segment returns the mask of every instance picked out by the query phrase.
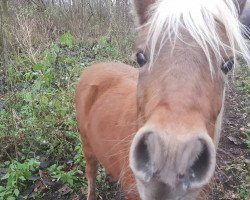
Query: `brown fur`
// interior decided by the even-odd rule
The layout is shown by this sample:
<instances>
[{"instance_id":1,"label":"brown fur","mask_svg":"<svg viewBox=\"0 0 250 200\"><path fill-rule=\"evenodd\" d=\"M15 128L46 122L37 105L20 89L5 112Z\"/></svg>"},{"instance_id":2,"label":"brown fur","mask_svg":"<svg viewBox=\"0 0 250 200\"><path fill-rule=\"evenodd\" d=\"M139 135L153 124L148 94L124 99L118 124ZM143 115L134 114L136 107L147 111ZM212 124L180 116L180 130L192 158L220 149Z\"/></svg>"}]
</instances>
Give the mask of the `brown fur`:
<instances>
[{"instance_id":1,"label":"brown fur","mask_svg":"<svg viewBox=\"0 0 250 200\"><path fill-rule=\"evenodd\" d=\"M187 88L183 86L187 83L185 79L179 78L177 82L172 80L176 78L174 72L168 73L170 77L166 83L162 82L164 77L163 75L149 83L150 79L147 79L139 85L139 89L144 86L147 90L147 95L138 98L141 105L145 105L146 101L151 103L143 108L143 112L139 112L139 116L137 118L137 107L136 94L138 78L138 70L124 64L106 63L95 65L85 70L78 85L76 95L76 103L77 119L79 126L83 143L86 162L86 173L92 187L89 191L89 199L94 199L94 184L97 161L105 168L106 173L112 176L115 180L119 180L129 200L137 200L139 197L136 190L134 177L131 171L128 167L128 151L134 134L142 124L149 120L153 122L163 129L167 128L172 132L179 132L181 135L201 127L205 129L205 126L210 127L209 135L213 137L215 117L221 105L218 100L217 106L215 99L209 101L216 91L220 89L221 84L213 85L211 80L209 81L212 85L196 85L200 82L211 78L210 74L204 70L199 70L192 73L193 77L190 82L188 87L195 87L191 90L195 93L186 93ZM165 91L169 87L178 88L170 95L169 100L165 98L167 102L163 102L160 94L149 100L150 96L156 92L155 88L166 86ZM144 68L140 73L141 77L145 73L149 73ZM199 73L204 74L199 81L195 79L200 77ZM169 127L162 126L168 120ZM182 123L182 127L175 126L176 123ZM208 91L203 94L201 90ZM183 95L187 95L186 99ZM174 111L170 112L171 108ZM173 107L171 105L178 105ZM157 75L152 73L153 76Z\"/></svg>"},{"instance_id":2,"label":"brown fur","mask_svg":"<svg viewBox=\"0 0 250 200\"><path fill-rule=\"evenodd\" d=\"M135 0L134 3L134 9L136 13L137 18L138 16L138 20L139 24L143 24L147 21L149 16L148 17L148 12L149 6L156 2L156 0L146 0L142 1L138 0Z\"/></svg>"},{"instance_id":3,"label":"brown fur","mask_svg":"<svg viewBox=\"0 0 250 200\"><path fill-rule=\"evenodd\" d=\"M123 64L103 63L85 69L77 88L76 97L76 103L77 119L79 126L84 147L85 156L87 167L87 171L95 165L97 159L105 168L106 174L110 175L116 180L121 182L121 184L125 186L124 190L128 193L131 193L135 186L134 179L128 167L128 154L129 148L133 134L137 131L136 114L136 86L138 75L138 71L131 67ZM95 174L95 170L92 171L91 174ZM108 96L112 96L111 100ZM137 195L134 199L138 199Z\"/></svg>"}]
</instances>

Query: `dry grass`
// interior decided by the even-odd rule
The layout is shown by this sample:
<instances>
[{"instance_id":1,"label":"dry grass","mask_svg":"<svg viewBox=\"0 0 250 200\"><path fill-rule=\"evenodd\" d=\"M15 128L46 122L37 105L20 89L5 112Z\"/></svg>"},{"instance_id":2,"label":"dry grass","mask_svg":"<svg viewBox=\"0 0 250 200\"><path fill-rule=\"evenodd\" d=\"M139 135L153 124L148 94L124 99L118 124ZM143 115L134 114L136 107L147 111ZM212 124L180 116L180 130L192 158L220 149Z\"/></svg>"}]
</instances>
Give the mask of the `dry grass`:
<instances>
[{"instance_id":1,"label":"dry grass","mask_svg":"<svg viewBox=\"0 0 250 200\"><path fill-rule=\"evenodd\" d=\"M101 36L109 34L118 41L124 40L124 38L132 38L133 22L130 12L131 9L128 0L121 1L115 4L110 1L90 0L74 1L73 5L66 4L64 0L61 5L41 4L42 0L28 1L19 0L17 1L9 1L8 10L5 15L3 29L4 33L5 47L9 50L17 49L28 53L35 59L38 50L49 42L54 40L63 33L69 31L80 40L98 40Z\"/></svg>"}]
</instances>

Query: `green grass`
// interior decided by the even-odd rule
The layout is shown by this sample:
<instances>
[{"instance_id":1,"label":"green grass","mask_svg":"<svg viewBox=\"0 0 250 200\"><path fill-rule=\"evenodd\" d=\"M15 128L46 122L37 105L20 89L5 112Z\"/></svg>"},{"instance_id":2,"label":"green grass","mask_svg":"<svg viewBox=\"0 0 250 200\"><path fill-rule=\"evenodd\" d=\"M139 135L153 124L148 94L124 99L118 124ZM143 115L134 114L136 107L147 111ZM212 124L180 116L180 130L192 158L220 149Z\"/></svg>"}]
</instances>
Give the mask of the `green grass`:
<instances>
[{"instance_id":1,"label":"green grass","mask_svg":"<svg viewBox=\"0 0 250 200\"><path fill-rule=\"evenodd\" d=\"M81 174L84 172L85 164L82 154L82 149L74 113L74 94L77 81L85 67L96 61L111 60L120 60L126 56L119 54L123 51L116 40L109 40L109 36L105 36L92 43L79 41L68 32L49 45L34 58L27 53L14 53L8 55L6 85L1 87L8 88L7 92L0 96L0 104L1 108L0 113L0 164L0 199L12 199L25 198L24 191L38 180L32 180L31 177L39 177L39 173L42 163L47 162L51 163L43 170L52 180L68 184L74 192L87 183ZM105 188L109 187L102 180L104 173L100 170L98 176L98 182ZM36 194L38 199L42 194L39 190Z\"/></svg>"},{"instance_id":2,"label":"green grass","mask_svg":"<svg viewBox=\"0 0 250 200\"><path fill-rule=\"evenodd\" d=\"M237 74L236 81L236 87L239 91L245 95L245 97L246 101L250 99L250 74L249 69L248 67L243 65L243 69ZM245 127L242 127L241 131L242 133L245 137L244 141L248 149L250 150L250 124L247 125L249 126ZM250 116L250 106L248 101L246 108L245 106L244 111L246 115L246 116ZM248 117L247 120L249 120L250 119ZM248 121L249 124L250 122Z\"/></svg>"}]
</instances>

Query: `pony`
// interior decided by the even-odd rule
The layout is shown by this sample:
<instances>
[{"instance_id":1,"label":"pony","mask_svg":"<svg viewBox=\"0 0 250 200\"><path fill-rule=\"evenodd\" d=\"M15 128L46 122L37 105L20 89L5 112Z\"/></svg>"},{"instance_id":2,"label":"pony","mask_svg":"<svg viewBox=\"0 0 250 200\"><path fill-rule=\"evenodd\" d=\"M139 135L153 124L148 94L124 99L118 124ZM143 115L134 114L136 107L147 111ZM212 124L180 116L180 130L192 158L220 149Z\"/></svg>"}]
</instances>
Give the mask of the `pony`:
<instances>
[{"instance_id":1,"label":"pony","mask_svg":"<svg viewBox=\"0 0 250 200\"><path fill-rule=\"evenodd\" d=\"M77 86L75 99L76 107L76 116L83 146L84 157L86 161L86 174L88 182L88 200L96 200L95 187L96 174L99 164L103 166L107 175L120 183L126 199L131 200L171 200L206 199L209 193L210 183L215 171L216 159L216 149L218 145L223 114L223 106L226 82L226 74L232 67L233 63L237 65L236 56L240 54L249 64L250 55L243 36L244 28L240 22L239 18L246 1L241 0L133 0L132 4L137 23L136 56L140 69L121 63L99 63L85 69Z\"/></svg>"}]
</instances>

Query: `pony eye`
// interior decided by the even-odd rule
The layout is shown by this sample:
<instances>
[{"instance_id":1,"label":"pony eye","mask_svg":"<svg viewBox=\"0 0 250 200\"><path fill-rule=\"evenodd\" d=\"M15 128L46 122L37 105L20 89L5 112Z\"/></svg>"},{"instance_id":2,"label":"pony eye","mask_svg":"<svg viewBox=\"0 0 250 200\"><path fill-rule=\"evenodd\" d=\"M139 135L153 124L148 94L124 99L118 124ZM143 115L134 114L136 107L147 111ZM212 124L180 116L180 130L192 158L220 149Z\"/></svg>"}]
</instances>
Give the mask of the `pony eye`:
<instances>
[{"instance_id":1,"label":"pony eye","mask_svg":"<svg viewBox=\"0 0 250 200\"><path fill-rule=\"evenodd\" d=\"M221 69L225 75L226 74L234 67L234 60L235 59L231 58L230 59L223 63L222 67L221 68Z\"/></svg>"},{"instance_id":2,"label":"pony eye","mask_svg":"<svg viewBox=\"0 0 250 200\"><path fill-rule=\"evenodd\" d=\"M147 63L147 61L146 57L144 53L140 51L141 52L137 52L136 54L137 62L139 65L141 67Z\"/></svg>"}]
</instances>

